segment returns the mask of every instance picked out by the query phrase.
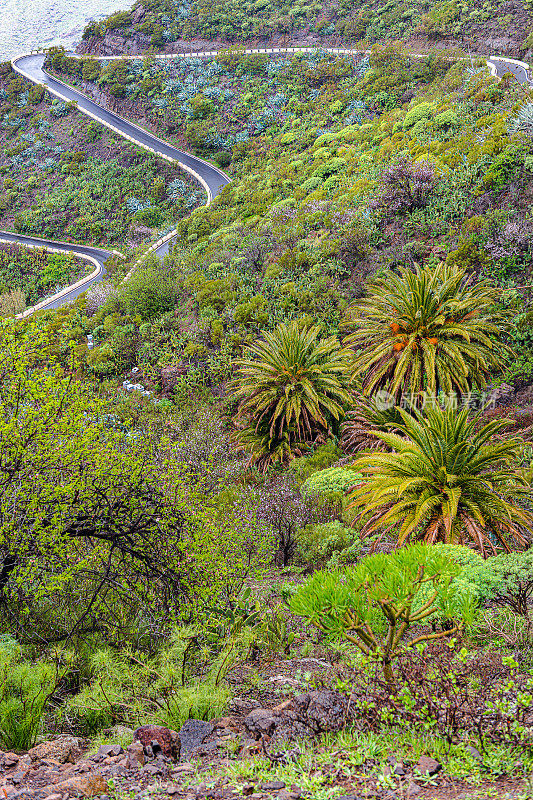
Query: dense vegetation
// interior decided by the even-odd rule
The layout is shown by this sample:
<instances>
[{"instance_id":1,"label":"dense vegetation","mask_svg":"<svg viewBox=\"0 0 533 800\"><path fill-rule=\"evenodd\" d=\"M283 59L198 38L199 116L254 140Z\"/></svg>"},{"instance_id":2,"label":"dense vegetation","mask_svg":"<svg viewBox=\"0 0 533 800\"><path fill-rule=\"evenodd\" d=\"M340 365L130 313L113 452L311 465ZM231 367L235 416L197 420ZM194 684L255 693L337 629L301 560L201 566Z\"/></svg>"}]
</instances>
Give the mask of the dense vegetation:
<instances>
[{"instance_id":1,"label":"dense vegetation","mask_svg":"<svg viewBox=\"0 0 533 800\"><path fill-rule=\"evenodd\" d=\"M55 290L72 283L94 268L88 262L77 259L70 253L50 253L42 249L28 249L14 245L0 243L0 315L7 316L23 311L27 305L33 305Z\"/></svg>"},{"instance_id":2,"label":"dense vegetation","mask_svg":"<svg viewBox=\"0 0 533 800\"><path fill-rule=\"evenodd\" d=\"M532 94L508 76L498 83L482 65L435 54L416 60L397 43L374 47L370 58L335 59L323 53L271 60L227 50L214 61L117 60L102 69L94 59L74 60L59 50L49 52L49 67L92 93L103 93L113 107L226 168L234 180L209 207L186 213L200 198L151 158L124 146L119 162L68 159L66 183L30 199L16 193L18 229L59 236L58 197L63 201L62 235L102 243L125 239L132 217L156 228L177 220L177 244L163 262L148 257L126 282L127 261L72 305L19 324L5 319L0 327L2 457L0 461L0 667L6 677L0 695L0 736L3 747L28 747L44 728L98 735L116 723L132 726L155 721L176 728L189 717L208 719L225 712L233 685L253 694L261 677L242 678L238 665L313 654L338 665L328 686L348 696L359 717L354 739L360 766L381 765L381 787L396 787L384 768L390 745L439 757L449 778L494 781L502 764L510 777L531 773L532 565L532 421L528 402L533 364L530 297L533 165ZM35 111L19 105L22 88L8 87L4 124L22 115L12 136L21 146ZM336 797L341 791L324 772L308 764L310 797ZM234 781L273 767L242 756L223 766ZM481 750L481 765L468 756L468 746ZM83 214L92 219L90 231L78 226ZM523 407L496 405L502 395ZM294 774L280 756L282 778ZM97 182L107 200L94 203ZM147 208L133 210L129 193ZM83 136L100 136L90 122ZM132 20L127 12L108 27Z\"/></svg>"},{"instance_id":3,"label":"dense vegetation","mask_svg":"<svg viewBox=\"0 0 533 800\"><path fill-rule=\"evenodd\" d=\"M527 293L512 287L527 285L531 261L529 207L531 147L529 136L509 131L514 109L519 109L524 95L514 80L493 81L484 67L450 62L439 56L413 60L395 46L377 47L370 59L336 59L322 55L273 60L228 54L213 62L115 62L97 78L101 88L135 99L117 99L122 112L141 113L159 133L195 149L201 156L215 159L235 178L211 207L195 211L179 224L180 238L169 266L176 273L175 296L191 302L180 323L180 343L160 353L160 366L183 362L190 365L190 380L201 370L204 382L218 382L231 372L232 359L262 331L290 318L321 322L325 335L336 335L353 314L352 307L366 275L377 270L423 263L431 273L444 260L458 286L472 274L498 281L506 290L493 313L499 320L518 318L528 305ZM503 379L519 388L527 383L533 367L528 326L512 325L502 344L519 346L520 358L507 360ZM486 363L476 366L486 376L500 358L486 353ZM155 327L147 369L152 371L159 333ZM70 69L61 53L51 58L58 68ZM450 349L456 347L462 331L451 332ZM99 325L101 316L119 311L109 306L93 319ZM463 289L466 315L470 290ZM457 388L462 379L454 377L451 385ZM177 80L182 92L172 91Z\"/></svg>"},{"instance_id":4,"label":"dense vegetation","mask_svg":"<svg viewBox=\"0 0 533 800\"><path fill-rule=\"evenodd\" d=\"M436 3L400 0L360 2L287 2L275 3L271 0L258 0L246 3L199 0L184 3L180 0L138 0L131 11L119 11L100 22L91 22L84 31L84 39L97 47L106 35L120 37L122 46L127 46L129 40L137 40L145 47L161 48L179 40L199 39L241 43L252 40L302 41L315 44L338 44L341 36L344 44L364 42L368 45L384 39L421 41L425 44L450 43L471 48L476 52L484 52L487 39L507 38L516 53L531 46L530 3L518 3L512 6L496 0L486 0L481 4L443 0Z\"/></svg>"},{"instance_id":5,"label":"dense vegetation","mask_svg":"<svg viewBox=\"0 0 533 800\"><path fill-rule=\"evenodd\" d=\"M94 122L87 121L70 106L55 99L51 103L40 86L29 86L12 72L9 64L1 64L0 72L0 177L0 226L46 238L111 245L124 244L135 246L154 230L165 230L202 200L203 194L178 170L138 151ZM175 185L180 186L180 194L176 196Z\"/></svg>"}]
</instances>

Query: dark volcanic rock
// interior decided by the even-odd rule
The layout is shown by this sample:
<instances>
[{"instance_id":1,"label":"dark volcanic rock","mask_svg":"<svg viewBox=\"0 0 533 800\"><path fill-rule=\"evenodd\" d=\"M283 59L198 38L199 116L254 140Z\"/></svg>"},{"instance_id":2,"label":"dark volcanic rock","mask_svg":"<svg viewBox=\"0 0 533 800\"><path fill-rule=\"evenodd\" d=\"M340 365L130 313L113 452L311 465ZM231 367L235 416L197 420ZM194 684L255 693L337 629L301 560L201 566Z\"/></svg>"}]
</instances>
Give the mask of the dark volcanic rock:
<instances>
[{"instance_id":1,"label":"dark volcanic rock","mask_svg":"<svg viewBox=\"0 0 533 800\"><path fill-rule=\"evenodd\" d=\"M299 695L293 699L292 705L300 719L317 732L339 731L346 725L347 717L348 700L344 695L328 690L320 690Z\"/></svg>"},{"instance_id":2,"label":"dark volcanic rock","mask_svg":"<svg viewBox=\"0 0 533 800\"><path fill-rule=\"evenodd\" d=\"M98 750L97 756L104 758L111 756L116 756L120 755L124 752L122 747L118 744L110 744L108 745L101 745Z\"/></svg>"},{"instance_id":3,"label":"dark volcanic rock","mask_svg":"<svg viewBox=\"0 0 533 800\"><path fill-rule=\"evenodd\" d=\"M344 695L328 690L321 690L301 694L273 709L256 708L245 717L244 724L248 732L256 739L266 736L274 740L291 739L302 737L312 737L317 734L330 731L335 732L341 730L349 720L348 701Z\"/></svg>"},{"instance_id":4,"label":"dark volcanic rock","mask_svg":"<svg viewBox=\"0 0 533 800\"><path fill-rule=\"evenodd\" d=\"M436 760L432 758L425 756L421 756L419 760L415 766L415 771L417 770L422 775L433 775L437 773L442 769L442 765Z\"/></svg>"},{"instance_id":5,"label":"dark volcanic rock","mask_svg":"<svg viewBox=\"0 0 533 800\"><path fill-rule=\"evenodd\" d=\"M174 759L178 759L180 755L180 739L177 733L165 727L152 725L148 725L138 728L134 733L134 741L140 741L146 751L151 747L153 752L158 751L163 755Z\"/></svg>"},{"instance_id":6,"label":"dark volcanic rock","mask_svg":"<svg viewBox=\"0 0 533 800\"><path fill-rule=\"evenodd\" d=\"M210 723L204 721L191 719L183 725L178 734L181 747L181 756L183 760L187 759L195 749L201 746L208 736L212 734L214 730L214 726Z\"/></svg>"},{"instance_id":7,"label":"dark volcanic rock","mask_svg":"<svg viewBox=\"0 0 533 800\"><path fill-rule=\"evenodd\" d=\"M281 721L282 715L272 710L268 709L259 708L251 711L244 720L244 724L249 733L258 738L262 735L272 735L277 726Z\"/></svg>"}]
</instances>

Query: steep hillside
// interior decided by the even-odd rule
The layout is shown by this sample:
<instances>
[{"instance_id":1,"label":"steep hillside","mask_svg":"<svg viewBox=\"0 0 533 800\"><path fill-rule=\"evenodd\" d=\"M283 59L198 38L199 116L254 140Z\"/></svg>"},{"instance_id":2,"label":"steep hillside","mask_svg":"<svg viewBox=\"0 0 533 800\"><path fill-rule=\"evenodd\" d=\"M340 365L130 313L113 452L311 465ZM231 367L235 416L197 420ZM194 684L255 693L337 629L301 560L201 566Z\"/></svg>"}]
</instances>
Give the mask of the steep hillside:
<instances>
[{"instance_id":1,"label":"steep hillside","mask_svg":"<svg viewBox=\"0 0 533 800\"><path fill-rule=\"evenodd\" d=\"M411 58L397 46L377 47L370 59L339 59L322 55L274 59L228 55L208 63L197 59L164 63L153 60L113 62L99 75L96 86L83 81L83 87L95 93L106 92L120 110L163 135L224 166L234 179L209 208L199 208L179 224L180 235L172 264L180 276L177 292L189 309L182 319L182 340L171 356L166 350L163 362L189 363L211 383L230 373L232 360L251 337L287 318L320 319L326 330L337 334L346 307L361 291L365 277L379 269L417 263L436 264L442 259L510 287L505 302L515 305L517 315L528 303L528 289L513 292L511 287L529 285L532 253L529 208L533 185L530 138L509 135L508 124L523 96L523 89L511 77L497 84L483 64L476 67L433 55L424 60ZM533 361L528 330L515 330L512 335L521 348L521 359L510 366L503 379L519 388L531 379ZM49 59L62 76L80 82L81 63L57 53Z\"/></svg>"},{"instance_id":2,"label":"steep hillside","mask_svg":"<svg viewBox=\"0 0 533 800\"><path fill-rule=\"evenodd\" d=\"M164 230L202 200L202 192L179 170L146 155L95 122L88 121L72 107L46 95L41 87L31 87L5 63L0 68L0 176L0 228L48 238L91 244L134 247L160 230ZM177 180L184 198L176 196L172 187Z\"/></svg>"},{"instance_id":3,"label":"steep hillside","mask_svg":"<svg viewBox=\"0 0 533 800\"><path fill-rule=\"evenodd\" d=\"M16 304L74 276L79 266L69 258L0 245L0 792L9 800L66 800L70 795L116 800L409 800L530 800L533 775L533 212L533 91L510 75L494 78L482 57L461 57L449 44L483 50L509 30L509 50L524 48L529 23L523 6L440 3L382 6L204 3L180 4L153 1L89 26L82 48L94 52L183 46L222 37L228 40L376 41L369 53L341 59L318 49L300 54L245 55L241 45L209 58L73 58L57 47L47 52L45 68L127 119L111 118L117 128L215 175L213 202L163 158L134 146L0 66L0 225L36 235L120 247L105 277L71 302L15 321ZM171 251L161 259L139 250L170 226ZM211 163L200 163L149 137L150 131ZM110 123L110 116L93 104L89 111ZM23 59L40 70L43 54ZM435 49L416 58L412 46Z\"/></svg>"},{"instance_id":4,"label":"steep hillside","mask_svg":"<svg viewBox=\"0 0 533 800\"><path fill-rule=\"evenodd\" d=\"M152 0L148 2L136 2L131 11L116 12L104 21L87 25L79 51L103 54L139 53L151 47L173 51L206 49L214 43L241 43L327 46L364 42L368 46L377 41L400 39L419 49L455 47L476 53L498 53L512 56L529 55L532 42L528 39L532 26L528 0L487 0L481 4L443 0L435 3L398 1L364 3L347 1L320 3L274 3L269 0L259 0L245 4L232 0L182 2L178 0Z\"/></svg>"}]
</instances>

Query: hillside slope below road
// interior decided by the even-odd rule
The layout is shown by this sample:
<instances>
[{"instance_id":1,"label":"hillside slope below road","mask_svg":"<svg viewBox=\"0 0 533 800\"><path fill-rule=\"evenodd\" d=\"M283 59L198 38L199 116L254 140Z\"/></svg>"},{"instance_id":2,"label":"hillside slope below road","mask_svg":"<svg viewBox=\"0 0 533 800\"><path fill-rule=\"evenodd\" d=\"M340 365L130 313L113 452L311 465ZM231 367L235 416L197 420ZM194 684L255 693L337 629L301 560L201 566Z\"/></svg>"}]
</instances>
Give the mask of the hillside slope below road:
<instances>
[{"instance_id":1,"label":"hillside slope below road","mask_svg":"<svg viewBox=\"0 0 533 800\"><path fill-rule=\"evenodd\" d=\"M165 142L154 135L106 109L73 88L52 77L42 69L45 57L42 53L15 58L12 65L16 71L33 82L45 85L52 94L68 102L76 102L78 109L118 132L125 137L133 140L141 146L152 150L157 154L177 162L198 177L208 191L209 201L220 192L223 187L230 182L230 178L214 166Z\"/></svg>"},{"instance_id":2,"label":"hillside slope below road","mask_svg":"<svg viewBox=\"0 0 533 800\"><path fill-rule=\"evenodd\" d=\"M78 109L111 128L127 138L163 157L177 162L196 177L206 190L209 203L230 181L229 177L215 167L161 140L132 123L107 110L81 93L50 76L42 69L45 57L42 53L15 58L13 65L18 72L32 82L45 85L51 93L67 102L76 102ZM17 243L29 247L45 247L51 250L70 251L82 256L87 256L98 263L100 270L68 291L59 292L48 301L39 304L39 310L55 309L73 301L77 296L87 290L92 284L101 280L105 274L105 263L111 254L103 249L48 240L0 231L0 240ZM153 249L154 254L162 258L169 250L171 240L167 239Z\"/></svg>"},{"instance_id":3,"label":"hillside slope below road","mask_svg":"<svg viewBox=\"0 0 533 800\"><path fill-rule=\"evenodd\" d=\"M163 157L177 162L194 175L204 186L208 195L208 203L230 182L230 178L211 164L171 145L100 105L73 88L52 77L42 69L46 57L42 54L33 54L17 57L13 62L14 69L32 82L43 84L51 93L67 102L76 102L78 109L127 138ZM0 231L0 240L17 243L27 246L46 247L53 250L68 250L92 259L100 266L100 270L69 290L64 290L38 306L42 309L58 308L70 302L105 275L105 262L111 253L101 249L41 239ZM498 78L510 71L521 83L531 83L527 66L522 62L496 57L486 57L487 65ZM150 249L158 256L162 257L169 251L170 239L165 239ZM286 48L268 49L258 48L245 51L249 53L293 53L296 48ZM338 48L326 48L328 52L339 56L360 52ZM166 54L155 57L162 58L180 57L188 54ZM194 54L198 56L215 56L216 52Z\"/></svg>"},{"instance_id":4,"label":"hillside slope below road","mask_svg":"<svg viewBox=\"0 0 533 800\"><path fill-rule=\"evenodd\" d=\"M26 247L45 248L50 251L63 252L71 252L82 257L86 256L96 262L100 270L83 281L83 285L74 287L60 296L55 295L47 302L39 303L39 309L45 310L58 308L76 299L78 295L87 290L92 284L101 280L105 275L105 263L112 253L103 249L69 243L64 243L8 232L0 231L0 241L22 245ZM91 269L91 273L96 271Z\"/></svg>"}]
</instances>

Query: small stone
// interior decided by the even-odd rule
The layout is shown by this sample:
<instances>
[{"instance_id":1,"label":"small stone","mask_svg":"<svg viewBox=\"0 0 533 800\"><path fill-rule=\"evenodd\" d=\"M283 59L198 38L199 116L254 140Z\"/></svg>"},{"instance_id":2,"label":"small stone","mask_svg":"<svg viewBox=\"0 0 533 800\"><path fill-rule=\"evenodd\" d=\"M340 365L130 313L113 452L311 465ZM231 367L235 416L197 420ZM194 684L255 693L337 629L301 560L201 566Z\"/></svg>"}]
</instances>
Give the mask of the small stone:
<instances>
[{"instance_id":1,"label":"small stone","mask_svg":"<svg viewBox=\"0 0 533 800\"><path fill-rule=\"evenodd\" d=\"M4 754L3 759L3 766L8 767L12 766L18 763L19 759L18 755L14 753L9 752Z\"/></svg>"},{"instance_id":2,"label":"small stone","mask_svg":"<svg viewBox=\"0 0 533 800\"><path fill-rule=\"evenodd\" d=\"M53 740L45 742L27 751L32 761L48 759L52 759L60 763L64 763L68 762L73 763L78 759L82 751L83 740L73 736L67 735L62 735Z\"/></svg>"},{"instance_id":3,"label":"small stone","mask_svg":"<svg viewBox=\"0 0 533 800\"><path fill-rule=\"evenodd\" d=\"M170 784L166 789L166 794L170 795L174 795L179 793L181 791L180 787L179 787L174 784Z\"/></svg>"},{"instance_id":4,"label":"small stone","mask_svg":"<svg viewBox=\"0 0 533 800\"><path fill-rule=\"evenodd\" d=\"M420 786L415 783L411 783L407 788L405 796L408 798L412 798L416 797L421 794L422 790Z\"/></svg>"},{"instance_id":5,"label":"small stone","mask_svg":"<svg viewBox=\"0 0 533 800\"><path fill-rule=\"evenodd\" d=\"M260 703L254 700L236 697L230 702L229 709L232 713L235 713L244 716L248 714L255 709L260 708Z\"/></svg>"},{"instance_id":6,"label":"small stone","mask_svg":"<svg viewBox=\"0 0 533 800\"><path fill-rule=\"evenodd\" d=\"M127 747L127 768L131 770L136 770L144 766L145 760L144 748L140 741L135 741Z\"/></svg>"},{"instance_id":7,"label":"small stone","mask_svg":"<svg viewBox=\"0 0 533 800\"><path fill-rule=\"evenodd\" d=\"M214 726L210 723L200 720L191 719L186 721L180 729L178 736L181 748L181 758L188 758L192 752L203 744L206 738L212 734L214 730Z\"/></svg>"},{"instance_id":8,"label":"small stone","mask_svg":"<svg viewBox=\"0 0 533 800\"><path fill-rule=\"evenodd\" d=\"M220 719L216 723L212 723L216 729L223 731L235 731L240 729L236 722L232 717L225 717Z\"/></svg>"},{"instance_id":9,"label":"small stone","mask_svg":"<svg viewBox=\"0 0 533 800\"><path fill-rule=\"evenodd\" d=\"M296 679L286 676L282 675L278 675L270 678L265 682L271 684L278 686L287 686L291 688L297 688L302 686L302 682Z\"/></svg>"},{"instance_id":10,"label":"small stone","mask_svg":"<svg viewBox=\"0 0 533 800\"><path fill-rule=\"evenodd\" d=\"M264 791L279 790L286 788L286 783L282 781L270 781L264 783L259 786L260 789Z\"/></svg>"},{"instance_id":11,"label":"small stone","mask_svg":"<svg viewBox=\"0 0 533 800\"><path fill-rule=\"evenodd\" d=\"M269 709L259 708L250 712L245 718L244 723L248 731L258 739L263 735L271 735L275 729L279 721L280 717L278 713Z\"/></svg>"},{"instance_id":12,"label":"small stone","mask_svg":"<svg viewBox=\"0 0 533 800\"><path fill-rule=\"evenodd\" d=\"M102 757L117 756L121 755L124 752L122 747L118 744L111 745L101 745L97 751L97 755Z\"/></svg>"},{"instance_id":13,"label":"small stone","mask_svg":"<svg viewBox=\"0 0 533 800\"><path fill-rule=\"evenodd\" d=\"M177 766L173 769L173 773L183 773L195 771L193 765L189 762L183 762Z\"/></svg>"},{"instance_id":14,"label":"small stone","mask_svg":"<svg viewBox=\"0 0 533 800\"><path fill-rule=\"evenodd\" d=\"M114 764L106 771L110 774L114 776L126 776L128 773L126 766L118 764Z\"/></svg>"},{"instance_id":15,"label":"small stone","mask_svg":"<svg viewBox=\"0 0 533 800\"><path fill-rule=\"evenodd\" d=\"M91 797L106 794L109 790L109 786L100 773L92 773L86 775L73 777L52 786L45 787L40 791L43 791L47 797L58 792L76 795L82 795L85 797Z\"/></svg>"},{"instance_id":16,"label":"small stone","mask_svg":"<svg viewBox=\"0 0 533 800\"><path fill-rule=\"evenodd\" d=\"M465 750L475 759L479 761L483 761L483 758L481 754L474 746L470 745L466 745Z\"/></svg>"},{"instance_id":17,"label":"small stone","mask_svg":"<svg viewBox=\"0 0 533 800\"><path fill-rule=\"evenodd\" d=\"M24 772L17 772L10 776L13 783L14 784L16 785L22 782L24 776Z\"/></svg>"},{"instance_id":18,"label":"small stone","mask_svg":"<svg viewBox=\"0 0 533 800\"><path fill-rule=\"evenodd\" d=\"M163 771L161 766L154 764L148 764L143 767L142 772L146 774L155 775L161 775Z\"/></svg>"},{"instance_id":19,"label":"small stone","mask_svg":"<svg viewBox=\"0 0 533 800\"><path fill-rule=\"evenodd\" d=\"M422 775L434 775L442 769L442 765L436 760L430 757L425 756L421 756L414 768Z\"/></svg>"}]
</instances>

